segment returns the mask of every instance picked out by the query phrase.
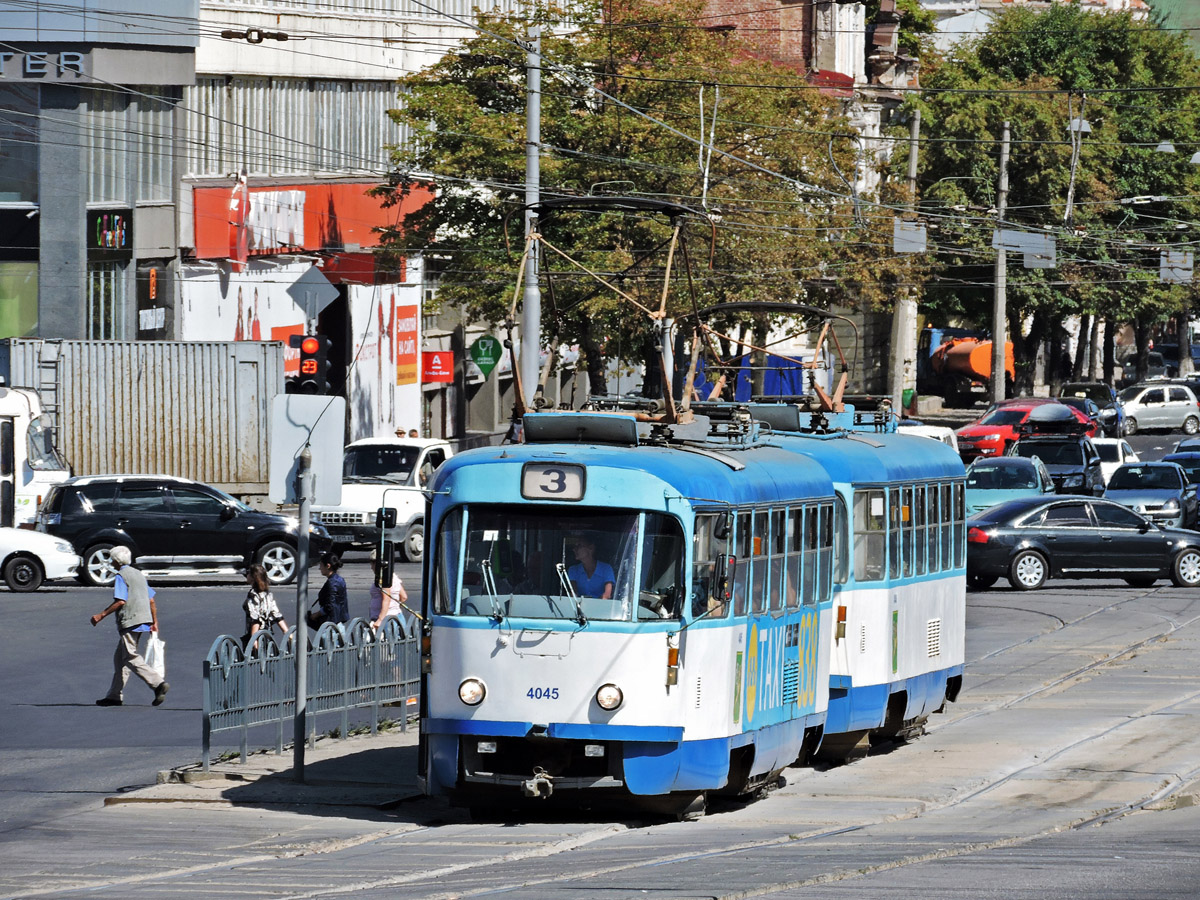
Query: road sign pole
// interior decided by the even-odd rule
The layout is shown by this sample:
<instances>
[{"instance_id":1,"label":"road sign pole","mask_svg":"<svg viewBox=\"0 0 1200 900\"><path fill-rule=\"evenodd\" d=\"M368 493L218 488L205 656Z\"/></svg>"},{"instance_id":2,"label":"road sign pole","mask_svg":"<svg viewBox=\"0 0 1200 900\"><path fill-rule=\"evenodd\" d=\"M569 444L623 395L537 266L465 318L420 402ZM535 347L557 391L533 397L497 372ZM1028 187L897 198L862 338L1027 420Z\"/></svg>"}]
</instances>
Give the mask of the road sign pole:
<instances>
[{"instance_id":1,"label":"road sign pole","mask_svg":"<svg viewBox=\"0 0 1200 900\"><path fill-rule=\"evenodd\" d=\"M307 659L308 633L307 616L309 533L313 487L312 456L311 449L306 445L298 458L299 532L297 539L296 578L297 583L295 641L295 703L293 741L293 775L296 782L305 783L305 753L307 698Z\"/></svg>"}]
</instances>

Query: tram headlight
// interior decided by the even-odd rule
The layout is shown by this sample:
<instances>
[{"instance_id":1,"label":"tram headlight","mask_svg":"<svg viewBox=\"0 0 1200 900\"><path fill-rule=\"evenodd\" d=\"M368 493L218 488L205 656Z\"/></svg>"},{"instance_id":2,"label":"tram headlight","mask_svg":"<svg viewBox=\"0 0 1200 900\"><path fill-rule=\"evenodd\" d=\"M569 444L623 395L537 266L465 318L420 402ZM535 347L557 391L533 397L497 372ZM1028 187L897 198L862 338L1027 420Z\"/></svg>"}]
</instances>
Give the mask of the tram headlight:
<instances>
[{"instance_id":1,"label":"tram headlight","mask_svg":"<svg viewBox=\"0 0 1200 900\"><path fill-rule=\"evenodd\" d=\"M603 709L609 711L615 710L620 707L623 701L623 693L619 687L614 684L609 683L601 686L597 691L595 697L597 704Z\"/></svg>"},{"instance_id":2,"label":"tram headlight","mask_svg":"<svg viewBox=\"0 0 1200 900\"><path fill-rule=\"evenodd\" d=\"M458 693L461 701L465 704L471 706L475 706L481 703L486 694L486 688L483 682L474 678L467 678L460 684Z\"/></svg>"}]
</instances>

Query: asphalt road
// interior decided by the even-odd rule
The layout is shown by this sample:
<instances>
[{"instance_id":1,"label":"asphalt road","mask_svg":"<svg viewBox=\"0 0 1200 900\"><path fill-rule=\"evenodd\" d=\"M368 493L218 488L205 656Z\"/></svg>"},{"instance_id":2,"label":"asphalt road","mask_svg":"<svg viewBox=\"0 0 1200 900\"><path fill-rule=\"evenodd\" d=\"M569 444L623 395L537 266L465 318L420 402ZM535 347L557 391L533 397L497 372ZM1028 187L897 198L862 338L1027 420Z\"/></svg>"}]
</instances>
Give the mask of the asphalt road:
<instances>
[{"instance_id":1,"label":"asphalt road","mask_svg":"<svg viewBox=\"0 0 1200 900\"><path fill-rule=\"evenodd\" d=\"M52 583L29 595L1 591L0 656L0 802L0 843L10 834L33 823L48 823L120 790L152 782L157 771L199 759L201 747L202 662L218 635L243 633L245 586L235 579L206 584L185 583L155 579L161 636L166 643L169 694L163 706L151 707L152 691L136 677L129 678L123 707L97 708L94 701L107 693L117 635L111 617L93 629L88 618L111 603L111 589L85 587L72 582ZM370 572L363 554L353 554L342 572L348 583L352 615L367 615ZM413 602L419 602L420 566L400 565L398 569ZM295 619L295 586L274 592L288 623ZM313 600L323 579L314 567L309 576Z\"/></svg>"},{"instance_id":2,"label":"asphalt road","mask_svg":"<svg viewBox=\"0 0 1200 900\"><path fill-rule=\"evenodd\" d=\"M643 819L627 809L593 814L533 810L498 823L476 823L434 798L382 809L144 804L90 809L76 818L27 830L0 847L0 895L135 898L284 897L441 898L489 895L540 898L720 897L833 898L987 897L996 900L1070 897L1074 900L1152 900L1195 897L1200 883L1200 742L1200 694L1194 677L1200 655L1200 589L1133 589L1118 581L1058 582L1033 594L1003 588L969 594L965 681L959 701L931 719L923 737L842 767L787 769L778 788L754 802L715 804L701 821L675 824ZM137 867L122 868L121 853L133 853Z\"/></svg>"}]
</instances>

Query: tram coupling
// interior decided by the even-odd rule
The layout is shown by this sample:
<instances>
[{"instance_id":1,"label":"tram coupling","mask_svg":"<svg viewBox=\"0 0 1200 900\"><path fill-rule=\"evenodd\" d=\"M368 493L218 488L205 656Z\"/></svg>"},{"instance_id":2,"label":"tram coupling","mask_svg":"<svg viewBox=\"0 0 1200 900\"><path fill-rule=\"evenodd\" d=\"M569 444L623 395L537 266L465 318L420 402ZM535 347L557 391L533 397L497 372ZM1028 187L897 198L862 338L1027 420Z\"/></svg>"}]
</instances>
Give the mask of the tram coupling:
<instances>
[{"instance_id":1,"label":"tram coupling","mask_svg":"<svg viewBox=\"0 0 1200 900\"><path fill-rule=\"evenodd\" d=\"M553 794L553 783L543 768L539 766L534 768L533 777L524 781L522 785L522 791L525 797L548 799Z\"/></svg>"}]
</instances>

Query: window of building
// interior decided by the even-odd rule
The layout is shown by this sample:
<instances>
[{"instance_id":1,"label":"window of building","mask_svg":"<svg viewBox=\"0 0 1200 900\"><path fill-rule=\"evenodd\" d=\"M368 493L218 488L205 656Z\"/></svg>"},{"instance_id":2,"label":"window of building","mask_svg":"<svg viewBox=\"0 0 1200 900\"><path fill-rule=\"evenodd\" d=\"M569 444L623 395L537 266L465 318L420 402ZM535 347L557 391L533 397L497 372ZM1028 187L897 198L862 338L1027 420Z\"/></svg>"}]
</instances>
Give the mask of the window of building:
<instances>
[{"instance_id":1,"label":"window of building","mask_svg":"<svg viewBox=\"0 0 1200 900\"><path fill-rule=\"evenodd\" d=\"M390 166L390 145L407 145L407 132L391 120L386 111L402 105L395 82L288 78L201 76L194 85L184 89L184 105L187 111L188 137L187 174L198 177L222 176L245 168L250 175L307 174L338 172L380 173Z\"/></svg>"},{"instance_id":2,"label":"window of building","mask_svg":"<svg viewBox=\"0 0 1200 900\"><path fill-rule=\"evenodd\" d=\"M86 338L96 340L121 340L125 338L124 326L127 297L125 273L126 263L114 261L90 262L88 266L88 299L86 329Z\"/></svg>"},{"instance_id":3,"label":"window of building","mask_svg":"<svg viewBox=\"0 0 1200 900\"><path fill-rule=\"evenodd\" d=\"M0 118L0 203L38 203L38 148L39 88L35 85L13 84L0 84L0 108L4 113Z\"/></svg>"}]
</instances>

